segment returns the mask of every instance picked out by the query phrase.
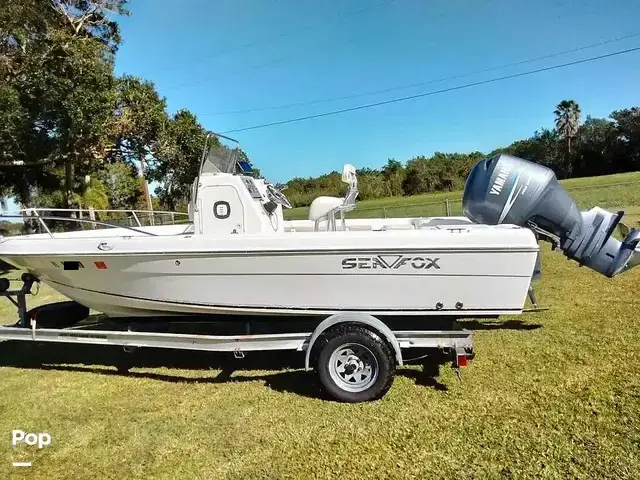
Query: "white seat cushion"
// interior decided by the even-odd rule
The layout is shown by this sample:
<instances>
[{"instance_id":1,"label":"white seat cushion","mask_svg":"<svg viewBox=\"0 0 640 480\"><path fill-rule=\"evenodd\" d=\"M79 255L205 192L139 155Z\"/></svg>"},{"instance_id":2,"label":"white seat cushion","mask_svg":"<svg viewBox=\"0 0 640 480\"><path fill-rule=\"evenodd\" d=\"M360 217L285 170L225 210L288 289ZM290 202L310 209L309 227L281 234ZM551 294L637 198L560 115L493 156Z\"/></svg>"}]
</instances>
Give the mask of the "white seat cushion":
<instances>
[{"instance_id":1,"label":"white seat cushion","mask_svg":"<svg viewBox=\"0 0 640 480\"><path fill-rule=\"evenodd\" d=\"M385 231L396 230L413 230L416 228L411 224L392 224L390 225L383 225L381 229L381 230Z\"/></svg>"},{"instance_id":2,"label":"white seat cushion","mask_svg":"<svg viewBox=\"0 0 640 480\"><path fill-rule=\"evenodd\" d=\"M321 196L314 199L310 206L309 211L309 220L314 221L326 216L329 212L335 209L343 204L344 199L336 197Z\"/></svg>"},{"instance_id":3,"label":"white seat cushion","mask_svg":"<svg viewBox=\"0 0 640 480\"><path fill-rule=\"evenodd\" d=\"M348 231L370 231L372 230L372 226L370 225L348 225L347 228Z\"/></svg>"}]
</instances>

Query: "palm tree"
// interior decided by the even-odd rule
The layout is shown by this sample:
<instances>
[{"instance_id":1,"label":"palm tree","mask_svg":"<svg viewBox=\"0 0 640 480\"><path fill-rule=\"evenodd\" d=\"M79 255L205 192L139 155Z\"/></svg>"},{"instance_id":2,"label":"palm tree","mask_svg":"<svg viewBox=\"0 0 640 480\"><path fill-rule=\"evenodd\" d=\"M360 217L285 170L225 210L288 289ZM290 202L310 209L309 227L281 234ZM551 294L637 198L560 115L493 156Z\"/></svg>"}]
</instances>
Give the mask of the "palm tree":
<instances>
[{"instance_id":1,"label":"palm tree","mask_svg":"<svg viewBox=\"0 0 640 480\"><path fill-rule=\"evenodd\" d=\"M580 122L581 111L578 103L573 100L562 100L557 106L554 112L556 118L555 123L556 129L565 140L567 144L567 156L570 156L571 152L571 139L576 136Z\"/></svg>"}]
</instances>

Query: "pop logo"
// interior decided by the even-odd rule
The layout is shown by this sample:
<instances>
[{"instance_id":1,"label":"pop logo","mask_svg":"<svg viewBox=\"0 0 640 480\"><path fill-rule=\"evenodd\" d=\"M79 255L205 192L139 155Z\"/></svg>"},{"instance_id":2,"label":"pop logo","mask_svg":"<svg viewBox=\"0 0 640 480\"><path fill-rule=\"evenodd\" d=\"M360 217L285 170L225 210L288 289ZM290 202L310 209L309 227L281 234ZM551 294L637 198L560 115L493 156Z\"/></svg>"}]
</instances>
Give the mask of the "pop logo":
<instances>
[{"instance_id":1,"label":"pop logo","mask_svg":"<svg viewBox=\"0 0 640 480\"><path fill-rule=\"evenodd\" d=\"M16 446L22 443L31 446L37 445L39 449L40 449L51 444L51 436L47 433L26 433L21 430L12 430L12 446Z\"/></svg>"}]
</instances>

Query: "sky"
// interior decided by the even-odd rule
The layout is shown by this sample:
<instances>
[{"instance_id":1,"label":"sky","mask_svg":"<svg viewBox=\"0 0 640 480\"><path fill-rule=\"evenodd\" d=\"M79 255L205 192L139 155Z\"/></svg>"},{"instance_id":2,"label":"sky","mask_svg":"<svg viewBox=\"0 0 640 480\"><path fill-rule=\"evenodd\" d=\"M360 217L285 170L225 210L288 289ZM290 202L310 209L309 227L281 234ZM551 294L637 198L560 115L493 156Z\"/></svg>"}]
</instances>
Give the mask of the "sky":
<instances>
[{"instance_id":1,"label":"sky","mask_svg":"<svg viewBox=\"0 0 640 480\"><path fill-rule=\"evenodd\" d=\"M137 75L153 82L166 101L171 114L184 107L194 112L207 130L222 132L448 88L591 57L640 46L640 3L636 0L452 0L323 0L130 0L131 16L119 18L123 43L116 56L116 73ZM488 151L529 136L542 127L552 127L554 106L564 99L576 99L585 115L605 117L613 110L640 105L640 51L560 69L333 116L228 134L238 140L256 167L272 182L285 182L295 176L314 176L340 169L347 162L359 167L378 168L391 157L404 162L415 156L444 152ZM496 67L602 42L636 33L635 37L568 54L506 68ZM354 95L359 97L285 108L263 110L269 107L311 102ZM360 94L418 83L422 85L371 95ZM484 73L459 76L487 69Z\"/></svg>"},{"instance_id":2,"label":"sky","mask_svg":"<svg viewBox=\"0 0 640 480\"><path fill-rule=\"evenodd\" d=\"M185 107L195 113L206 129L221 132L438 90L640 46L640 36L536 62L379 94L288 108L245 112L249 110L342 97L452 77L606 41L640 31L640 3L635 0L444 0L362 0L313 2L309 0L132 0L129 5L131 16L120 19L123 43L116 57L116 72L141 76L155 83L161 95L165 96L170 114ZM552 127L554 106L563 99L575 99L585 115L607 116L612 110L640 105L640 51L623 55L532 75L334 116L229 134L238 140L253 162L271 182L283 182L295 176L313 176L340 169L346 161L358 167L381 167L390 158L405 161L415 156L443 152L489 151L530 135L541 127Z\"/></svg>"}]
</instances>

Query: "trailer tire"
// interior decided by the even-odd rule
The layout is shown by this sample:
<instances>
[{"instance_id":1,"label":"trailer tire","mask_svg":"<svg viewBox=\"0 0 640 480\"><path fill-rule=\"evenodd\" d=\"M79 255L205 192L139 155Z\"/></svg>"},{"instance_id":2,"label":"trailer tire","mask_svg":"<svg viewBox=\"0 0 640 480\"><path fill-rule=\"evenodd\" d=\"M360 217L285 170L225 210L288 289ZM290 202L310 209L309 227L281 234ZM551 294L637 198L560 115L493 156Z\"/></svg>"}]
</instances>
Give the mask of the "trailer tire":
<instances>
[{"instance_id":1,"label":"trailer tire","mask_svg":"<svg viewBox=\"0 0 640 480\"><path fill-rule=\"evenodd\" d=\"M334 399L344 402L353 403L370 401L379 399L384 396L391 386L394 380L396 361L392 350L386 342L375 332L360 325L348 324L342 324L331 329L319 338L317 354L316 371L323 389Z\"/></svg>"}]
</instances>

